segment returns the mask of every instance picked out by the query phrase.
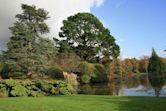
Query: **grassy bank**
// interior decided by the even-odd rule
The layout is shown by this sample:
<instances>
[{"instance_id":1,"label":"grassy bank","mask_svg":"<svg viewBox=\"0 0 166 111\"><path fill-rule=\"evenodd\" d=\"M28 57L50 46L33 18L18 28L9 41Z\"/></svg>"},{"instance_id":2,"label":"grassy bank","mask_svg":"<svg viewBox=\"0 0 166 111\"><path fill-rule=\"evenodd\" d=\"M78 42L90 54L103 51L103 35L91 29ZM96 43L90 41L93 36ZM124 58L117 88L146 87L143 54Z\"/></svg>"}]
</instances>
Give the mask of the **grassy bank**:
<instances>
[{"instance_id":1,"label":"grassy bank","mask_svg":"<svg viewBox=\"0 0 166 111\"><path fill-rule=\"evenodd\" d=\"M47 97L43 97L33 98L29 97L11 98L0 98L0 111L148 111L165 111L166 109L165 105L166 103L166 98L146 97L121 97L101 96L91 96L79 95L77 96L65 96Z\"/></svg>"}]
</instances>

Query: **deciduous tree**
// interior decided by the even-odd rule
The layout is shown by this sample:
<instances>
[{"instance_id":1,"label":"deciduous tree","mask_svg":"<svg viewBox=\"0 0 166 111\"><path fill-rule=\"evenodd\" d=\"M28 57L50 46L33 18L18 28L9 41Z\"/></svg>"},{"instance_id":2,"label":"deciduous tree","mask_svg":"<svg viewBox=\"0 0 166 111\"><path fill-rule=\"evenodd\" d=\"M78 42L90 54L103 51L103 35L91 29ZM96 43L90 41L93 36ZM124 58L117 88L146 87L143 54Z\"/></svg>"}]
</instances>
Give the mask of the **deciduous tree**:
<instances>
[{"instance_id":1,"label":"deciduous tree","mask_svg":"<svg viewBox=\"0 0 166 111\"><path fill-rule=\"evenodd\" d=\"M75 15L68 17L66 21L65 19L63 22L63 26L61 27L61 31L59 34L61 38L65 38L63 40L63 44L60 44L60 49L64 49L63 50L60 51L63 51L70 49L73 49L76 54L82 59L89 62L105 62L110 60L110 57L115 57L119 56L120 51L119 47L115 42L115 38L111 35L109 30L103 26L103 24L93 15L89 13L79 13Z\"/></svg>"}]
</instances>

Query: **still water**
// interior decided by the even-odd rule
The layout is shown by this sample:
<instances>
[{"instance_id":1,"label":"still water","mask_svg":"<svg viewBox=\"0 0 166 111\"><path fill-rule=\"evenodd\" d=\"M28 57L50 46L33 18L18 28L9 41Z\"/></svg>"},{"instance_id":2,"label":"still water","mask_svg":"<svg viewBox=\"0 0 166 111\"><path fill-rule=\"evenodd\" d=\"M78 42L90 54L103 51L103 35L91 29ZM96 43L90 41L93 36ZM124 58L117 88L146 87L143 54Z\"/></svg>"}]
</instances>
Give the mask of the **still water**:
<instances>
[{"instance_id":1,"label":"still water","mask_svg":"<svg viewBox=\"0 0 166 111\"><path fill-rule=\"evenodd\" d=\"M89 94L102 95L106 95L123 96L155 96L155 93L153 89L150 84L146 75L142 75L144 76L129 78L123 81L117 80L114 81L110 83L106 84L91 84L81 85L79 89L80 89L79 93L82 94ZM166 96L166 84L162 89L160 93L160 96Z\"/></svg>"}]
</instances>

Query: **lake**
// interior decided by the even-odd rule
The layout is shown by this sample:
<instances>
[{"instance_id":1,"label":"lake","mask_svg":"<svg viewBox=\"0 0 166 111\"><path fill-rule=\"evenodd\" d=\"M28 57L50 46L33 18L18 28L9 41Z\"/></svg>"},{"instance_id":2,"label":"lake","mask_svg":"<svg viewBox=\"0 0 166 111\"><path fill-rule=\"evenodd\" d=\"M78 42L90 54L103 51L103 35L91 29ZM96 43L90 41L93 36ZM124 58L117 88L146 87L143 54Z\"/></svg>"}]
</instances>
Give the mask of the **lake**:
<instances>
[{"instance_id":1,"label":"lake","mask_svg":"<svg viewBox=\"0 0 166 111\"><path fill-rule=\"evenodd\" d=\"M90 94L101 95L105 95L122 96L155 96L155 93L148 80L147 75L141 75L143 76L128 78L122 81L118 80L115 80L107 84L89 84L81 85L79 88L79 94ZM160 93L160 96L166 96L166 84L162 89Z\"/></svg>"}]
</instances>

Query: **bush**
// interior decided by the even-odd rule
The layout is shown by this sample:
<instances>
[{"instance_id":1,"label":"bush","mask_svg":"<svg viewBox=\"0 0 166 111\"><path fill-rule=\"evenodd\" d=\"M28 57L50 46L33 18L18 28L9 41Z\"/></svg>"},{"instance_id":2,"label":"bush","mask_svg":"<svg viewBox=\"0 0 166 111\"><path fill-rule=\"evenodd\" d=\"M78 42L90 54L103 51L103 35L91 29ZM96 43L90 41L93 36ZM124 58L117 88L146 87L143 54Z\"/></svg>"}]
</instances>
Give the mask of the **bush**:
<instances>
[{"instance_id":1,"label":"bush","mask_svg":"<svg viewBox=\"0 0 166 111\"><path fill-rule=\"evenodd\" d=\"M36 81L36 85L40 90L44 92L48 95L52 95L49 93L51 93L51 89L53 88L53 85L47 81L43 80L38 80L40 81Z\"/></svg>"},{"instance_id":2,"label":"bush","mask_svg":"<svg viewBox=\"0 0 166 111\"><path fill-rule=\"evenodd\" d=\"M95 93L94 89L89 85L91 84L86 84L82 86L81 85L79 93L82 94L95 94Z\"/></svg>"},{"instance_id":3,"label":"bush","mask_svg":"<svg viewBox=\"0 0 166 111\"><path fill-rule=\"evenodd\" d=\"M67 88L69 91L70 92L73 94L76 94L78 89L77 75L73 73L69 73L65 72L63 73L64 75L65 81L67 84Z\"/></svg>"},{"instance_id":4,"label":"bush","mask_svg":"<svg viewBox=\"0 0 166 111\"><path fill-rule=\"evenodd\" d=\"M90 83L91 78L94 77L95 77L95 72L96 68L95 70L95 64L86 62L81 62L79 66L78 67L82 70L80 71L84 74L83 75L81 79L83 83Z\"/></svg>"},{"instance_id":5,"label":"bush","mask_svg":"<svg viewBox=\"0 0 166 111\"><path fill-rule=\"evenodd\" d=\"M6 85L2 84L0 84L0 97L7 97L8 95L8 91L6 89Z\"/></svg>"},{"instance_id":6,"label":"bush","mask_svg":"<svg viewBox=\"0 0 166 111\"><path fill-rule=\"evenodd\" d=\"M30 80L26 80L24 81L20 81L20 84L23 86L31 86L35 84Z\"/></svg>"},{"instance_id":7,"label":"bush","mask_svg":"<svg viewBox=\"0 0 166 111\"><path fill-rule=\"evenodd\" d=\"M14 97L25 96L29 96L27 94L27 90L24 86L18 85L13 87L12 88L12 89L10 93L10 96Z\"/></svg>"},{"instance_id":8,"label":"bush","mask_svg":"<svg viewBox=\"0 0 166 111\"><path fill-rule=\"evenodd\" d=\"M40 92L36 91L29 91L28 94L28 96L35 97L40 97L45 95Z\"/></svg>"},{"instance_id":9,"label":"bush","mask_svg":"<svg viewBox=\"0 0 166 111\"><path fill-rule=\"evenodd\" d=\"M90 63L86 62L81 62L79 66L78 66L80 70L81 68L81 72L83 75L81 79L82 81L82 83L99 83L106 82L108 81L106 68L101 64Z\"/></svg>"},{"instance_id":10,"label":"bush","mask_svg":"<svg viewBox=\"0 0 166 111\"><path fill-rule=\"evenodd\" d=\"M64 78L63 73L63 71L58 68L53 67L48 69L47 69L45 74L53 78Z\"/></svg>"},{"instance_id":11,"label":"bush","mask_svg":"<svg viewBox=\"0 0 166 111\"><path fill-rule=\"evenodd\" d=\"M51 94L54 95L58 95L59 93L60 92L58 87L54 88L56 87L52 87L51 90Z\"/></svg>"},{"instance_id":12,"label":"bush","mask_svg":"<svg viewBox=\"0 0 166 111\"><path fill-rule=\"evenodd\" d=\"M66 87L64 87L60 88L60 91L59 91L61 95L70 95L71 94Z\"/></svg>"},{"instance_id":13,"label":"bush","mask_svg":"<svg viewBox=\"0 0 166 111\"><path fill-rule=\"evenodd\" d=\"M9 80L4 80L0 81L0 97L12 97L29 96L36 97L40 96L57 95L61 94L63 95L67 95L75 93L73 92L75 91L73 86L63 81L56 81L38 80L33 81L29 80L17 80L7 79Z\"/></svg>"},{"instance_id":14,"label":"bush","mask_svg":"<svg viewBox=\"0 0 166 111\"><path fill-rule=\"evenodd\" d=\"M68 92L70 92L72 94L77 94L77 90L78 90L77 86L74 86L74 87L70 84L67 85Z\"/></svg>"},{"instance_id":15,"label":"bush","mask_svg":"<svg viewBox=\"0 0 166 111\"><path fill-rule=\"evenodd\" d=\"M81 79L83 83L89 83L91 79L92 78L88 75L84 74Z\"/></svg>"},{"instance_id":16,"label":"bush","mask_svg":"<svg viewBox=\"0 0 166 111\"><path fill-rule=\"evenodd\" d=\"M95 64L95 69L96 67L95 73L95 77L92 77L91 82L94 83L101 83L108 82L107 72L104 66L100 64Z\"/></svg>"},{"instance_id":17,"label":"bush","mask_svg":"<svg viewBox=\"0 0 166 111\"><path fill-rule=\"evenodd\" d=\"M3 80L2 83L5 84L8 89L10 89L15 86L20 85L19 81L17 80L7 79L9 80Z\"/></svg>"}]
</instances>

